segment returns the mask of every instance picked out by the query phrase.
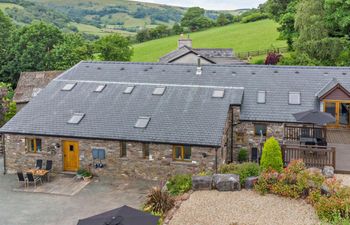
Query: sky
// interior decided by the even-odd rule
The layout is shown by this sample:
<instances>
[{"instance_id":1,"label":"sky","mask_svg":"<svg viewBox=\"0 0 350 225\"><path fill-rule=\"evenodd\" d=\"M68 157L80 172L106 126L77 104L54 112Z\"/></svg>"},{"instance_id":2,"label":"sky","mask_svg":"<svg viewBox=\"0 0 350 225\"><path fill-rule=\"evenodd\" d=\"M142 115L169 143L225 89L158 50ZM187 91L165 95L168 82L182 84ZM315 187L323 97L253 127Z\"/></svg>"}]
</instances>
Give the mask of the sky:
<instances>
[{"instance_id":1,"label":"sky","mask_svg":"<svg viewBox=\"0 0 350 225\"><path fill-rule=\"evenodd\" d=\"M136 1L146 2L157 3L171 5L189 7L198 6L206 9L215 10L229 10L247 8L255 8L260 4L266 2L266 0L138 0Z\"/></svg>"}]
</instances>

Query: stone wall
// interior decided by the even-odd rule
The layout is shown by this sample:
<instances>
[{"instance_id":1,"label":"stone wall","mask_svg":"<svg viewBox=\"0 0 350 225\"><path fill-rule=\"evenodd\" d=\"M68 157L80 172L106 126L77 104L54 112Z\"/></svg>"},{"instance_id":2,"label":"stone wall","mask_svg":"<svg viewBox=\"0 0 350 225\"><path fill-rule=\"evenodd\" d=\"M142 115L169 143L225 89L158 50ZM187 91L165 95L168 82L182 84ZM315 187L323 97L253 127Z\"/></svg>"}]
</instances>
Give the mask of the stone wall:
<instances>
[{"instance_id":1,"label":"stone wall","mask_svg":"<svg viewBox=\"0 0 350 225\"><path fill-rule=\"evenodd\" d=\"M249 151L249 156L251 159L251 152L252 148L256 148L260 149L260 143L265 143L266 139L273 136L280 142L283 143L284 124L282 123L255 122L250 122L242 121L238 123L233 123L233 161L237 161L238 153L241 148L245 148ZM267 135L261 140L260 135L255 135L255 124L267 124Z\"/></svg>"},{"instance_id":2,"label":"stone wall","mask_svg":"<svg viewBox=\"0 0 350 225\"><path fill-rule=\"evenodd\" d=\"M176 161L172 160L173 149L173 145L151 143L149 146L151 157L146 159L143 156L142 147L142 143L136 142L127 142L127 157L123 158L120 157L120 150L121 146L119 141L65 138L53 137L45 137L35 136L35 138L41 138L43 151L39 153L32 153L26 152L25 143L25 138L34 138L34 136L30 136L7 134L5 136L6 166L8 173L13 173L19 170L24 170L30 168L34 168L36 159L53 160L53 170L57 172L63 171L63 161L62 142L66 140L79 142L80 157L80 168L89 168L95 175L125 175L157 180L162 179L174 174L181 173L196 173L205 170L215 170L215 158L216 152L215 148L192 146L192 158L190 162ZM100 161L94 162L92 155L92 149L93 147L104 148L106 152L106 159L101 162L106 166L103 168L95 169L94 165ZM225 161L226 156L223 147L217 150L218 161L218 166ZM61 146L54 152L50 152L46 150L56 142Z\"/></svg>"}]
</instances>

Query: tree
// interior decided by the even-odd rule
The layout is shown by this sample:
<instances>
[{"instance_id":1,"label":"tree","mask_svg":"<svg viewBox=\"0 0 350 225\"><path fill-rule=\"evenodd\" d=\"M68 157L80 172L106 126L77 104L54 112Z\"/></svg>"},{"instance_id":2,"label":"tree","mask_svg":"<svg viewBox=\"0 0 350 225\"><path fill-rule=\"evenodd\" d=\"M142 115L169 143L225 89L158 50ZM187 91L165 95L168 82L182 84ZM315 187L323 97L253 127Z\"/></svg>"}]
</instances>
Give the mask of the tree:
<instances>
[{"instance_id":1,"label":"tree","mask_svg":"<svg viewBox=\"0 0 350 225\"><path fill-rule=\"evenodd\" d=\"M6 62L5 58L8 53L8 49L10 37L11 32L13 27L9 18L3 14L4 13L0 10L0 53L0 74L2 74L2 68L3 66Z\"/></svg>"},{"instance_id":2,"label":"tree","mask_svg":"<svg viewBox=\"0 0 350 225\"><path fill-rule=\"evenodd\" d=\"M324 19L325 14L324 9L323 0L302 0L298 5L296 14L295 19L295 27L299 34L299 42L303 42L311 40L320 40L324 38L328 37L328 31L325 24Z\"/></svg>"},{"instance_id":3,"label":"tree","mask_svg":"<svg viewBox=\"0 0 350 225\"><path fill-rule=\"evenodd\" d=\"M3 66L2 73L2 81L10 82L14 84L17 82L20 72L25 71L41 71L54 69L50 55L55 45L59 44L63 38L60 30L56 26L40 22L35 22L29 25L24 26L14 32L12 32L9 43L9 49L6 57L7 63Z\"/></svg>"},{"instance_id":4,"label":"tree","mask_svg":"<svg viewBox=\"0 0 350 225\"><path fill-rule=\"evenodd\" d=\"M183 33L184 30L183 29L180 25L181 24L175 23L172 28L172 33L175 34L179 34Z\"/></svg>"},{"instance_id":5,"label":"tree","mask_svg":"<svg viewBox=\"0 0 350 225\"><path fill-rule=\"evenodd\" d=\"M201 29L210 27L212 26L212 22L209 18L205 17L205 10L199 7L193 7L188 9L181 21L181 26L183 27L187 27L192 31L196 31Z\"/></svg>"},{"instance_id":6,"label":"tree","mask_svg":"<svg viewBox=\"0 0 350 225\"><path fill-rule=\"evenodd\" d=\"M280 146L277 140L273 137L270 137L266 142L263 149L262 154L260 165L262 169L266 170L269 169L273 169L279 172L282 171L283 167L282 154Z\"/></svg>"},{"instance_id":7,"label":"tree","mask_svg":"<svg viewBox=\"0 0 350 225\"><path fill-rule=\"evenodd\" d=\"M63 39L59 44L55 45L53 50L51 54L51 59L53 63L53 68L56 70L65 70L71 67L79 62L83 60L91 59L93 55L92 47L88 44L80 34L68 33L69 34L64 34Z\"/></svg>"},{"instance_id":8,"label":"tree","mask_svg":"<svg viewBox=\"0 0 350 225\"><path fill-rule=\"evenodd\" d=\"M100 56L102 60L109 61L130 61L133 51L132 47L130 45L130 41L126 38L118 34L114 34L103 37L94 43L95 50L100 53Z\"/></svg>"},{"instance_id":9,"label":"tree","mask_svg":"<svg viewBox=\"0 0 350 225\"><path fill-rule=\"evenodd\" d=\"M282 56L282 55L276 52L270 52L267 56L264 63L266 65L277 65L279 62Z\"/></svg>"},{"instance_id":10,"label":"tree","mask_svg":"<svg viewBox=\"0 0 350 225\"><path fill-rule=\"evenodd\" d=\"M348 0L326 0L324 4L325 12L326 25L329 30L332 37L343 37L347 35L349 36L350 34L350 5Z\"/></svg>"},{"instance_id":11,"label":"tree","mask_svg":"<svg viewBox=\"0 0 350 225\"><path fill-rule=\"evenodd\" d=\"M216 21L217 25L220 26L224 26L230 23L230 22L226 16L225 14L221 13L218 17Z\"/></svg>"},{"instance_id":12,"label":"tree","mask_svg":"<svg viewBox=\"0 0 350 225\"><path fill-rule=\"evenodd\" d=\"M11 86L11 84L0 82L0 126L4 125L4 124L12 118L16 113L16 106L15 102L12 101L14 92Z\"/></svg>"}]
</instances>

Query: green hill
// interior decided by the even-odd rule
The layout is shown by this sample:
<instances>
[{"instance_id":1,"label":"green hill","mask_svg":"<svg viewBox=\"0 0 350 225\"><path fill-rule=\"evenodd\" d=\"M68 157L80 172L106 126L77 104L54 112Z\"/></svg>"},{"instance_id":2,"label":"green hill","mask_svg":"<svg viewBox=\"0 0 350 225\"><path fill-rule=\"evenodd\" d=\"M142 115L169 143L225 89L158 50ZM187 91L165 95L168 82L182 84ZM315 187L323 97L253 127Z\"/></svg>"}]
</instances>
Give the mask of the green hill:
<instances>
[{"instance_id":1,"label":"green hill","mask_svg":"<svg viewBox=\"0 0 350 225\"><path fill-rule=\"evenodd\" d=\"M193 33L190 36L193 41L193 48L233 48L235 52L241 52L266 49L272 46L277 47L285 47L287 42L278 40L279 34L277 30L278 24L271 20L263 20L255 22L242 24L244 23L229 25L224 27L214 28L205 31ZM174 36L134 45L134 55L131 61L150 61L155 62L159 60L159 58L167 53L176 49L177 45L178 36Z\"/></svg>"}]
</instances>

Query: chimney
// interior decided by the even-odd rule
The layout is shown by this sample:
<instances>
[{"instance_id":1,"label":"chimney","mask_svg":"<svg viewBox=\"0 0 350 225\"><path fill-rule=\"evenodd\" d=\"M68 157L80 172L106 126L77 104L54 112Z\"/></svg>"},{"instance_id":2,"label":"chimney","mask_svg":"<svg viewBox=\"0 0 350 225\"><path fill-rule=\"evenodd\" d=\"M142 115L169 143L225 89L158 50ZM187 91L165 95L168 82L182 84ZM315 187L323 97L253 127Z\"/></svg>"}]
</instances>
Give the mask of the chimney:
<instances>
[{"instance_id":1,"label":"chimney","mask_svg":"<svg viewBox=\"0 0 350 225\"><path fill-rule=\"evenodd\" d=\"M201 60L199 54L198 57L197 61L198 59L197 63L198 61L197 65L197 68L196 75L201 75L202 73Z\"/></svg>"},{"instance_id":2,"label":"chimney","mask_svg":"<svg viewBox=\"0 0 350 225\"><path fill-rule=\"evenodd\" d=\"M184 34L181 34L179 39L178 42L178 48L180 48L186 46L190 48L192 48L192 40L188 37L190 36L186 37L188 38L184 37Z\"/></svg>"}]
</instances>

